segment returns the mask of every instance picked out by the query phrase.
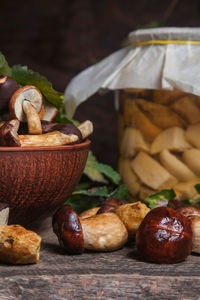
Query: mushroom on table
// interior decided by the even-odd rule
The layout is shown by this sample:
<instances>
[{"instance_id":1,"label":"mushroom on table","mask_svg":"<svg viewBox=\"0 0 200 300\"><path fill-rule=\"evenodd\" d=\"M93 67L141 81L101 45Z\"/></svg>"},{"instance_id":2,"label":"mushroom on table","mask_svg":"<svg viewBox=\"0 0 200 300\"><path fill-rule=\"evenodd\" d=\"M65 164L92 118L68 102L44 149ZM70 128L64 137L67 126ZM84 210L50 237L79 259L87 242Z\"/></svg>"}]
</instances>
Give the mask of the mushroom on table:
<instances>
[{"instance_id":1,"label":"mushroom on table","mask_svg":"<svg viewBox=\"0 0 200 300\"><path fill-rule=\"evenodd\" d=\"M70 253L79 254L83 253L84 249L96 251L112 251L117 250L123 247L126 243L128 239L128 233L125 226L118 216L113 212L108 212L100 214L96 214L96 210L91 211L95 214L90 215L90 217L82 217L77 214L73 208L69 204L65 204L57 210L53 217L52 222L54 232L57 236L60 244L66 251Z\"/></svg>"}]
</instances>

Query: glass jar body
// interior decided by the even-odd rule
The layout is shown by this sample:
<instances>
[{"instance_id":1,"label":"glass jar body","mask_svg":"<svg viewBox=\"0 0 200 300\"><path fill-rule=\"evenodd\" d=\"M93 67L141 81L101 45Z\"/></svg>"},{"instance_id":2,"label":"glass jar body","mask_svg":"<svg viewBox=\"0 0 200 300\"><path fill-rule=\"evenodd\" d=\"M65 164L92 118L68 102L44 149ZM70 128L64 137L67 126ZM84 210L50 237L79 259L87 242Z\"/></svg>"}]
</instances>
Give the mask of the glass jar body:
<instances>
[{"instance_id":1,"label":"glass jar body","mask_svg":"<svg viewBox=\"0 0 200 300\"><path fill-rule=\"evenodd\" d=\"M158 192L164 189L174 189L177 198L186 199L196 197L197 193L196 185L200 183L200 97L175 89L173 91L136 89L124 89L119 91L119 135L119 172L123 181L128 187L130 198L132 200L144 200L150 195Z\"/></svg>"}]
</instances>

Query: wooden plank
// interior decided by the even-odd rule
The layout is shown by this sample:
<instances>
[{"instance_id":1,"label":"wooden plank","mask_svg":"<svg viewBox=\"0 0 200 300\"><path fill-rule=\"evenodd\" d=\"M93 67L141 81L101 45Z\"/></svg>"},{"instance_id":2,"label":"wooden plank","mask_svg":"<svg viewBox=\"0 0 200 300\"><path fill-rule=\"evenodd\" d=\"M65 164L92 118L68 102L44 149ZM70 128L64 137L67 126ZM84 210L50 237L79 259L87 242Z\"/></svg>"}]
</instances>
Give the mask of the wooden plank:
<instances>
[{"instance_id":1,"label":"wooden plank","mask_svg":"<svg viewBox=\"0 0 200 300\"><path fill-rule=\"evenodd\" d=\"M154 300L177 299L199 299L200 285L200 278L194 277L183 277L175 278L171 277L143 276L138 275L130 276L125 274L111 275L87 274L82 275L74 274L54 276L50 275L39 275L22 277L18 276L14 276L9 278L2 278L0 281L0 300L9 299L9 300L22 299L34 299L38 300L49 299L95 299L142 299Z\"/></svg>"},{"instance_id":2,"label":"wooden plank","mask_svg":"<svg viewBox=\"0 0 200 300\"><path fill-rule=\"evenodd\" d=\"M40 261L36 264L23 266L0 265L0 299L58 299L153 299L200 299L200 285L199 256L190 255L186 261L175 265L160 265L140 261L136 253L133 244L118 251L107 253L100 253L86 252L81 255L68 255L60 248L56 237L49 225L48 230L41 232L43 238Z\"/></svg>"}]
</instances>

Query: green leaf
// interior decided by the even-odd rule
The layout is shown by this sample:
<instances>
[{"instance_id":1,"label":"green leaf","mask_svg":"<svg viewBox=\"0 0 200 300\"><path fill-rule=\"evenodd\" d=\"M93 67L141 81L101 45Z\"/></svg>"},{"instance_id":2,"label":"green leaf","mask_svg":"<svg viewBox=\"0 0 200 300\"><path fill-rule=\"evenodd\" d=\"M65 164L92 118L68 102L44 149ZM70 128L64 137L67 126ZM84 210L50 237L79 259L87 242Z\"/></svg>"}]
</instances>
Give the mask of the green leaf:
<instances>
[{"instance_id":1,"label":"green leaf","mask_svg":"<svg viewBox=\"0 0 200 300\"><path fill-rule=\"evenodd\" d=\"M200 184L196 184L195 187L196 191L200 194Z\"/></svg>"},{"instance_id":2,"label":"green leaf","mask_svg":"<svg viewBox=\"0 0 200 300\"><path fill-rule=\"evenodd\" d=\"M27 66L15 65L12 68L12 76L19 84L24 85L33 85L37 87L48 101L53 105L59 109L63 107L64 101L64 97L62 93L60 93L53 89L52 84L48 81L46 77L42 76L37 72L34 71L30 69L29 70Z\"/></svg>"},{"instance_id":3,"label":"green leaf","mask_svg":"<svg viewBox=\"0 0 200 300\"><path fill-rule=\"evenodd\" d=\"M174 199L174 198L176 195L173 189L166 189L152 195L145 199L145 201L151 209L152 209L159 206L166 206L170 200Z\"/></svg>"},{"instance_id":4,"label":"green leaf","mask_svg":"<svg viewBox=\"0 0 200 300\"><path fill-rule=\"evenodd\" d=\"M0 52L0 75L6 75L10 76L11 74L11 68L9 66L7 61L6 60L5 56Z\"/></svg>"},{"instance_id":5,"label":"green leaf","mask_svg":"<svg viewBox=\"0 0 200 300\"><path fill-rule=\"evenodd\" d=\"M85 190L91 188L92 182L88 181L83 181L82 178L84 177L82 177L80 182L78 184L74 190L75 191L81 190Z\"/></svg>"},{"instance_id":6,"label":"green leaf","mask_svg":"<svg viewBox=\"0 0 200 300\"><path fill-rule=\"evenodd\" d=\"M125 199L126 201L128 194L128 189L126 185L123 184L119 186L114 190L110 193L109 198L116 198Z\"/></svg>"},{"instance_id":7,"label":"green leaf","mask_svg":"<svg viewBox=\"0 0 200 300\"><path fill-rule=\"evenodd\" d=\"M73 208L78 214L84 211L85 210L92 208L97 206L98 203L97 202L94 198L90 197L86 197L82 195L72 195L66 200L68 201L64 202L70 204Z\"/></svg>"},{"instance_id":8,"label":"green leaf","mask_svg":"<svg viewBox=\"0 0 200 300\"><path fill-rule=\"evenodd\" d=\"M191 205L192 204L190 199L182 199L181 201L185 204L187 205Z\"/></svg>"},{"instance_id":9,"label":"green leaf","mask_svg":"<svg viewBox=\"0 0 200 300\"><path fill-rule=\"evenodd\" d=\"M106 176L107 178L111 180L111 182L117 185L119 184L121 178L119 174L110 166L105 164L96 162L94 165L94 166L96 169L97 170Z\"/></svg>"},{"instance_id":10,"label":"green leaf","mask_svg":"<svg viewBox=\"0 0 200 300\"><path fill-rule=\"evenodd\" d=\"M93 152L89 151L88 157L84 171L84 174L88 176L88 178L89 178L93 181L101 183L108 183L106 179L104 177L99 170L96 169L96 165L97 161L95 157L92 153Z\"/></svg>"},{"instance_id":11,"label":"green leaf","mask_svg":"<svg viewBox=\"0 0 200 300\"><path fill-rule=\"evenodd\" d=\"M181 201L185 204L189 205L193 205L200 206L200 199L198 196L197 198L191 199L184 199Z\"/></svg>"},{"instance_id":12,"label":"green leaf","mask_svg":"<svg viewBox=\"0 0 200 300\"><path fill-rule=\"evenodd\" d=\"M78 190L73 192L73 195L83 195L91 197L105 197L107 198L109 194L108 189L107 187L95 187L93 188L92 188L88 190Z\"/></svg>"}]
</instances>

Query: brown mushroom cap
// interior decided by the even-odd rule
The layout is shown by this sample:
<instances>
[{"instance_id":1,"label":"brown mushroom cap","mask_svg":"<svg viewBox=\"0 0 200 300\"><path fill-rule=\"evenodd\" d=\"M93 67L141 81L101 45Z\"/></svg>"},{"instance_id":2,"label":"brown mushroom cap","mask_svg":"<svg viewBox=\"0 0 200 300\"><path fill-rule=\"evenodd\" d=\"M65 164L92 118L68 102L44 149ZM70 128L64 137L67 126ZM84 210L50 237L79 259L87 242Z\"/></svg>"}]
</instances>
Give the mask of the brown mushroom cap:
<instances>
[{"instance_id":1,"label":"brown mushroom cap","mask_svg":"<svg viewBox=\"0 0 200 300\"><path fill-rule=\"evenodd\" d=\"M38 114L42 108L43 101L43 97L40 91L35 86L27 85L20 88L19 88L12 96L10 100L9 107L11 115L15 118L16 118L22 122L26 122L27 121L26 116L23 109L23 105L22 105L24 100L28 100L35 108Z\"/></svg>"},{"instance_id":2,"label":"brown mushroom cap","mask_svg":"<svg viewBox=\"0 0 200 300\"><path fill-rule=\"evenodd\" d=\"M69 123L61 123L59 124L55 124L55 126L51 128L52 129L48 131L50 132L54 131L58 131L66 135L73 134L73 135L77 135L78 137L77 143L80 143L82 140L82 136L81 131L78 129L79 128Z\"/></svg>"},{"instance_id":3,"label":"brown mushroom cap","mask_svg":"<svg viewBox=\"0 0 200 300\"><path fill-rule=\"evenodd\" d=\"M52 220L52 224L54 232L57 236L60 244L67 252L75 254L81 254L84 250L84 245L83 232L82 227L80 223L79 218L77 214L73 208L68 204L66 204L57 210L57 211L54 215Z\"/></svg>"},{"instance_id":4,"label":"brown mushroom cap","mask_svg":"<svg viewBox=\"0 0 200 300\"><path fill-rule=\"evenodd\" d=\"M8 111L9 102L12 95L19 87L19 84L12 78L8 76L1 75L0 78L0 110L1 114Z\"/></svg>"}]
</instances>

